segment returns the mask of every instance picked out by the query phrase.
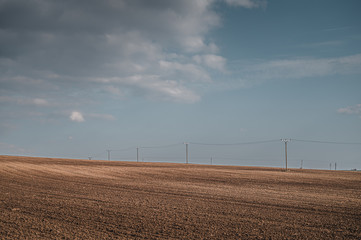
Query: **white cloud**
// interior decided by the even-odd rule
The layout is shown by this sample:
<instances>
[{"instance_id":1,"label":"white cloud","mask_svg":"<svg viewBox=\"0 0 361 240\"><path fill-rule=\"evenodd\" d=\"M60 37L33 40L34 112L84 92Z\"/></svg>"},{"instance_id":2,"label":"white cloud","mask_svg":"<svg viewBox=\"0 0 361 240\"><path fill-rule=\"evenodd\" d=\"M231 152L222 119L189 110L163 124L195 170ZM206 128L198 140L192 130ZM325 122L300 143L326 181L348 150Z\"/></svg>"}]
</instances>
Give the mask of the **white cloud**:
<instances>
[{"instance_id":1,"label":"white cloud","mask_svg":"<svg viewBox=\"0 0 361 240\"><path fill-rule=\"evenodd\" d=\"M344 108L340 108L336 111L339 113L344 114L361 114L361 104L357 104L354 106L348 106Z\"/></svg>"},{"instance_id":2,"label":"white cloud","mask_svg":"<svg viewBox=\"0 0 361 240\"><path fill-rule=\"evenodd\" d=\"M146 85L147 89L152 89L154 92L154 94L166 100L171 100L179 102L184 102L191 103L196 102L200 100L200 96L195 93L192 91L180 85L175 81L155 81Z\"/></svg>"},{"instance_id":3,"label":"white cloud","mask_svg":"<svg viewBox=\"0 0 361 240\"><path fill-rule=\"evenodd\" d=\"M181 63L173 61L163 61L163 60L159 62L160 70L166 75L169 80L169 78L173 79L177 77L175 76L182 76L182 79L192 82L199 81L204 81L209 82L211 78L210 77L208 73L201 67L197 65L188 63Z\"/></svg>"},{"instance_id":4,"label":"white cloud","mask_svg":"<svg viewBox=\"0 0 361 240\"><path fill-rule=\"evenodd\" d=\"M213 69L223 72L225 72L226 60L225 58L217 55L211 54L207 54L205 55L197 55L193 56L193 59L196 63L201 64Z\"/></svg>"},{"instance_id":5,"label":"white cloud","mask_svg":"<svg viewBox=\"0 0 361 240\"><path fill-rule=\"evenodd\" d=\"M6 103L14 103L20 105L25 105L43 107L52 105L48 102L48 100L41 98L27 98L23 97L5 96L0 96L0 104L1 102Z\"/></svg>"},{"instance_id":6,"label":"white cloud","mask_svg":"<svg viewBox=\"0 0 361 240\"><path fill-rule=\"evenodd\" d=\"M252 64L248 64L237 66L241 68L241 73L245 79L254 80L281 79L295 79L320 76L326 76L338 74L346 74L361 73L361 54L348 56L333 58L304 58L294 59L274 60Z\"/></svg>"},{"instance_id":7,"label":"white cloud","mask_svg":"<svg viewBox=\"0 0 361 240\"><path fill-rule=\"evenodd\" d=\"M124 95L124 93L122 93L122 91L117 87L110 85L109 86L105 86L104 89L106 91L112 94L120 96Z\"/></svg>"},{"instance_id":8,"label":"white cloud","mask_svg":"<svg viewBox=\"0 0 361 240\"><path fill-rule=\"evenodd\" d=\"M199 52L207 52L214 53L218 51L218 47L212 42L208 44L207 44L203 38L204 37L198 36L189 36L191 37L184 38L182 42L180 42L181 46L183 47L186 52L194 53Z\"/></svg>"},{"instance_id":9,"label":"white cloud","mask_svg":"<svg viewBox=\"0 0 361 240\"><path fill-rule=\"evenodd\" d=\"M356 54L348 56L328 58L317 58L307 57L287 59L261 60L248 60L228 62L226 66L227 68L226 73L230 73L224 81L213 81L213 85L209 87L216 91L233 89L238 88L246 88L261 84L267 81L290 80L295 80L305 78L313 78L331 76L337 76L341 78L344 75L361 74L361 54ZM202 58L195 56L192 61L202 62Z\"/></svg>"},{"instance_id":10,"label":"white cloud","mask_svg":"<svg viewBox=\"0 0 361 240\"><path fill-rule=\"evenodd\" d=\"M177 102L181 102L192 103L198 101L201 97L195 93L191 90L181 85L178 81L170 80L161 80L160 76L154 75L135 75L130 77L122 78L117 77L111 78L97 78L92 80L95 82L117 84L124 86L124 88L128 87L130 91L132 90L140 93L150 98L169 100Z\"/></svg>"},{"instance_id":11,"label":"white cloud","mask_svg":"<svg viewBox=\"0 0 361 240\"><path fill-rule=\"evenodd\" d=\"M49 106L49 102L47 100L39 98L34 98L36 99L32 99L32 103L37 106Z\"/></svg>"},{"instance_id":12,"label":"white cloud","mask_svg":"<svg viewBox=\"0 0 361 240\"><path fill-rule=\"evenodd\" d=\"M252 8L265 7L267 5L267 1L265 0L225 0L226 3L232 6L236 6L248 8Z\"/></svg>"},{"instance_id":13,"label":"white cloud","mask_svg":"<svg viewBox=\"0 0 361 240\"><path fill-rule=\"evenodd\" d=\"M32 77L23 75L7 73L3 73L0 77L0 84L4 87L14 90L18 91L27 89L27 92L37 90L44 91L55 90L59 89L54 82L48 80L53 78L46 79L49 75L46 73L41 71L36 73L42 76L40 78L36 77ZM6 65L7 64L3 65L0 60L0 71L3 69L9 69L9 72L23 72L27 75L31 75L35 73L28 69L24 71L23 67L27 68L21 64L15 61L10 68Z\"/></svg>"},{"instance_id":14,"label":"white cloud","mask_svg":"<svg viewBox=\"0 0 361 240\"><path fill-rule=\"evenodd\" d=\"M84 122L85 120L82 114L83 113L81 113L77 111L73 111L70 115L69 117L71 121L78 122Z\"/></svg>"}]
</instances>

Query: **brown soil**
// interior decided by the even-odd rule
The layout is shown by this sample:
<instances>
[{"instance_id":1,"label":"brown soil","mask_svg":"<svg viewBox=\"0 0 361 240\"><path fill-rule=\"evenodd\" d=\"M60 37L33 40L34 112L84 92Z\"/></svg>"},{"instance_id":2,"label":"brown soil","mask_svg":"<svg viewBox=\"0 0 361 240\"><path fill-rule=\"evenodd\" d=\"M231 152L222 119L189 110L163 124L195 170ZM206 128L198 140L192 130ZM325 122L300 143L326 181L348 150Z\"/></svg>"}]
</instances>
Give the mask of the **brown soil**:
<instances>
[{"instance_id":1,"label":"brown soil","mask_svg":"<svg viewBox=\"0 0 361 240\"><path fill-rule=\"evenodd\" d=\"M153 163L115 162L0 156L0 239L361 239L361 172L306 170L293 169L288 172L273 168L263 168Z\"/></svg>"}]
</instances>

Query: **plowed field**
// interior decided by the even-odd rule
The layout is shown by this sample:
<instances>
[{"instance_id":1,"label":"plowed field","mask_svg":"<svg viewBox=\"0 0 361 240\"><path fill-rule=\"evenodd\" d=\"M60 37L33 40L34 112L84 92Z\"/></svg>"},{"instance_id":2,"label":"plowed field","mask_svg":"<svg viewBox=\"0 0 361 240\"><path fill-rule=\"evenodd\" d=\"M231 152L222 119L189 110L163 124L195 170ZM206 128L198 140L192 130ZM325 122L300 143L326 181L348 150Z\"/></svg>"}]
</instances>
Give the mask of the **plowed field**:
<instances>
[{"instance_id":1,"label":"plowed field","mask_svg":"<svg viewBox=\"0 0 361 240\"><path fill-rule=\"evenodd\" d=\"M302 170L291 169L287 172L274 168L262 168L153 163L116 162L0 156L0 239L361 239L361 172Z\"/></svg>"}]
</instances>

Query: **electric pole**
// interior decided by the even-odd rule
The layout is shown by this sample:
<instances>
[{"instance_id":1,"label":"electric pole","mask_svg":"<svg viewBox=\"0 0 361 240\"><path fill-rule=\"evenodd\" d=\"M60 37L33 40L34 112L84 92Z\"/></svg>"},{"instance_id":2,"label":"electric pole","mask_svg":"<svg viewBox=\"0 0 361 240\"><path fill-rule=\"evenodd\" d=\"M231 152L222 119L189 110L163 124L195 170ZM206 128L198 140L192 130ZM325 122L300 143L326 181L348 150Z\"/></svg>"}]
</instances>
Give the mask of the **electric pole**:
<instances>
[{"instance_id":1,"label":"electric pole","mask_svg":"<svg viewBox=\"0 0 361 240\"><path fill-rule=\"evenodd\" d=\"M299 169L303 169L303 160L301 160L301 168Z\"/></svg>"},{"instance_id":2,"label":"electric pole","mask_svg":"<svg viewBox=\"0 0 361 240\"><path fill-rule=\"evenodd\" d=\"M335 161L335 171L336 169L337 163Z\"/></svg>"},{"instance_id":3,"label":"electric pole","mask_svg":"<svg viewBox=\"0 0 361 240\"><path fill-rule=\"evenodd\" d=\"M285 144L285 170L288 171L288 167L287 154L287 144L290 140L291 142L291 139L281 139Z\"/></svg>"},{"instance_id":4,"label":"electric pole","mask_svg":"<svg viewBox=\"0 0 361 240\"><path fill-rule=\"evenodd\" d=\"M137 162L139 162L139 147L136 148L137 152Z\"/></svg>"},{"instance_id":5,"label":"electric pole","mask_svg":"<svg viewBox=\"0 0 361 240\"><path fill-rule=\"evenodd\" d=\"M186 164L188 164L188 144L189 143L185 142L184 143L186 147Z\"/></svg>"}]
</instances>

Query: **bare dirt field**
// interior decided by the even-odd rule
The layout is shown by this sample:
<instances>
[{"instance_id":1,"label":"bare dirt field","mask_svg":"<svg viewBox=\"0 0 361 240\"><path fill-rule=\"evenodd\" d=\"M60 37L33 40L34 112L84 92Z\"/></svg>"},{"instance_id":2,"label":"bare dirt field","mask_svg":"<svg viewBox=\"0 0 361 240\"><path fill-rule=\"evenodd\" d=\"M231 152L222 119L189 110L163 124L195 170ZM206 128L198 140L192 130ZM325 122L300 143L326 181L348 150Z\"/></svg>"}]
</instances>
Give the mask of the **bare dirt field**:
<instances>
[{"instance_id":1,"label":"bare dirt field","mask_svg":"<svg viewBox=\"0 0 361 240\"><path fill-rule=\"evenodd\" d=\"M0 156L0 239L361 239L361 172L306 170L292 169L288 172L273 168L193 165L187 164L118 162Z\"/></svg>"}]
</instances>

